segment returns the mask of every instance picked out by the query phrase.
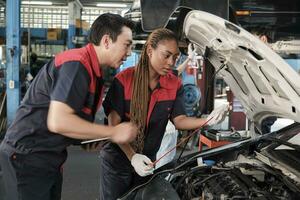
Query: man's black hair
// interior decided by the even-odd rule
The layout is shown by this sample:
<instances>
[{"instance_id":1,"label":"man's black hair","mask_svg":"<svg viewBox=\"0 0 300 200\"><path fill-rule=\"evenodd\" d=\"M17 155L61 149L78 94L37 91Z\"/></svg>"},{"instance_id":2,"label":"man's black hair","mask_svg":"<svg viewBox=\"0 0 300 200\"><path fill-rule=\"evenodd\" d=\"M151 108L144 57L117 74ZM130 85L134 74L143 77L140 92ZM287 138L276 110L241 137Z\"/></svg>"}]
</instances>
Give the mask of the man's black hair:
<instances>
[{"instance_id":1,"label":"man's black hair","mask_svg":"<svg viewBox=\"0 0 300 200\"><path fill-rule=\"evenodd\" d=\"M122 32L122 28L125 26L133 30L135 26L134 22L128 19L124 18L117 14L107 13L100 15L92 24L88 38L89 42L93 44L98 46L100 42L100 41L105 34L108 34L111 38L114 43L117 39L118 35Z\"/></svg>"}]
</instances>

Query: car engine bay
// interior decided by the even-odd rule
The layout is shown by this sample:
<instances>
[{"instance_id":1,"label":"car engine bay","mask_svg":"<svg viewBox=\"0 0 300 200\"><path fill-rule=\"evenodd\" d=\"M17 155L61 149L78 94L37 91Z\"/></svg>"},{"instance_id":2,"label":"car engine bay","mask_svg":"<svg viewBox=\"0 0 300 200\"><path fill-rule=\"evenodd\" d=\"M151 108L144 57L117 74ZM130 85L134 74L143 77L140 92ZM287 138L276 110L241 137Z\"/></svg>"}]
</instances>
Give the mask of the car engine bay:
<instances>
[{"instance_id":1,"label":"car engine bay","mask_svg":"<svg viewBox=\"0 0 300 200\"><path fill-rule=\"evenodd\" d=\"M228 145L206 150L202 152L196 152L179 158L157 170L153 176L148 181L141 185L137 186L119 199L123 200L136 199L142 200L144 199L185 200L194 200L198 199L205 200L257 199L262 200L296 200L300 199L300 171L299 144L294 142L299 140L300 136L300 124L295 123L277 132L267 134L233 143Z\"/></svg>"},{"instance_id":2,"label":"car engine bay","mask_svg":"<svg viewBox=\"0 0 300 200\"><path fill-rule=\"evenodd\" d=\"M171 182L181 199L205 199L209 200L214 199L261 199L265 200L270 199L278 199L282 200L295 199L300 199L299 190L293 190L292 184L296 183L292 180L284 177L277 171L271 168L259 160L245 157L241 154L236 161L221 163L211 166L198 166L187 171L183 171L173 176L177 176Z\"/></svg>"}]
</instances>

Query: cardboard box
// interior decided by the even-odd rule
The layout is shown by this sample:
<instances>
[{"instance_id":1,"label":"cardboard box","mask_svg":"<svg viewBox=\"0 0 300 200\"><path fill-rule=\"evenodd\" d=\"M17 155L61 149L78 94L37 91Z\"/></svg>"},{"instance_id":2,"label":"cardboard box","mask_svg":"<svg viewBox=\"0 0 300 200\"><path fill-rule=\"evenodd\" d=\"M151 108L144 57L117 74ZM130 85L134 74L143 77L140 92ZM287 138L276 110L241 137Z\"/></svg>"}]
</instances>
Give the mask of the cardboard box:
<instances>
[{"instance_id":1,"label":"cardboard box","mask_svg":"<svg viewBox=\"0 0 300 200\"><path fill-rule=\"evenodd\" d=\"M4 37L0 37L0 45L4 45L6 42Z\"/></svg>"},{"instance_id":2,"label":"cardboard box","mask_svg":"<svg viewBox=\"0 0 300 200\"><path fill-rule=\"evenodd\" d=\"M61 40L62 38L62 29L55 28L51 28L47 30L47 39L50 40Z\"/></svg>"},{"instance_id":3,"label":"cardboard box","mask_svg":"<svg viewBox=\"0 0 300 200\"><path fill-rule=\"evenodd\" d=\"M90 24L86 21L78 19L76 19L76 25L75 23L76 28L81 28L85 30L89 30L90 28Z\"/></svg>"},{"instance_id":4,"label":"cardboard box","mask_svg":"<svg viewBox=\"0 0 300 200\"><path fill-rule=\"evenodd\" d=\"M57 34L57 32L55 31L49 31L48 29L47 36L47 40L57 40L58 39Z\"/></svg>"}]
</instances>

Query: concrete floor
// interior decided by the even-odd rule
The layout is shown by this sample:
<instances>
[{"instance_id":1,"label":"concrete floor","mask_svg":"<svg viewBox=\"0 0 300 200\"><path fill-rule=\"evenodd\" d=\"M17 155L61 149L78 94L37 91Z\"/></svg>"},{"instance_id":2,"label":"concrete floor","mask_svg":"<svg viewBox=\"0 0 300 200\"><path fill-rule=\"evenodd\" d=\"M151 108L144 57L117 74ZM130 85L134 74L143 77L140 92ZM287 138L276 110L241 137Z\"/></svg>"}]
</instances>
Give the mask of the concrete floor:
<instances>
[{"instance_id":1,"label":"concrete floor","mask_svg":"<svg viewBox=\"0 0 300 200\"><path fill-rule=\"evenodd\" d=\"M83 150L77 146L72 146L68 148L69 155L67 160L64 166L64 177L62 193L62 200L99 200L99 157L98 159L99 152L87 152Z\"/></svg>"},{"instance_id":2,"label":"concrete floor","mask_svg":"<svg viewBox=\"0 0 300 200\"><path fill-rule=\"evenodd\" d=\"M64 166L64 170L63 174L64 178L62 192L62 200L99 200L99 157L98 159L99 151L92 152L88 152L84 150L79 146L70 146L68 149L68 154L69 152L68 158ZM2 180L1 173L0 169L0 200L1 200L4 195L3 187L1 184ZM195 146L193 150L189 149L184 152L184 155L195 151ZM177 156L180 151L177 151Z\"/></svg>"},{"instance_id":3,"label":"concrete floor","mask_svg":"<svg viewBox=\"0 0 300 200\"><path fill-rule=\"evenodd\" d=\"M84 150L79 146L70 146L68 149L68 158L64 166L64 176L62 192L62 200L99 200L99 161L98 154L99 156L99 151L92 152L88 152ZM100 124L104 124L104 117L105 115L102 107L96 114L95 118L95 122Z\"/></svg>"}]
</instances>

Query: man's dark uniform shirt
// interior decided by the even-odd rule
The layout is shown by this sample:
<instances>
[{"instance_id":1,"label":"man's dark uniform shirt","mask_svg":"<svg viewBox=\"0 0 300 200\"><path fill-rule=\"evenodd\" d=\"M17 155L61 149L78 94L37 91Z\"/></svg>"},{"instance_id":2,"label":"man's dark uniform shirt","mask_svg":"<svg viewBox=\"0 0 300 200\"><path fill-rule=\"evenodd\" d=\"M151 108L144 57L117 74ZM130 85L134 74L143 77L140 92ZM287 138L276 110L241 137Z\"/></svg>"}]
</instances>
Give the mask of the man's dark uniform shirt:
<instances>
[{"instance_id":1,"label":"man's dark uniform shirt","mask_svg":"<svg viewBox=\"0 0 300 200\"><path fill-rule=\"evenodd\" d=\"M65 160L67 155L66 151L66 147L71 144L77 141L56 133L50 132L47 127L47 118L50 101L57 101L65 103L72 108L79 117L92 122L96 111L101 104L101 97L103 89L103 84L99 64L96 53L92 44L89 44L82 48L69 50L57 55L53 60L45 65L40 71L28 90L16 114L16 117L7 132L2 145L11 153L24 154L32 154L43 155L40 165L47 165L48 168L52 166L57 169Z\"/></svg>"}]
</instances>

